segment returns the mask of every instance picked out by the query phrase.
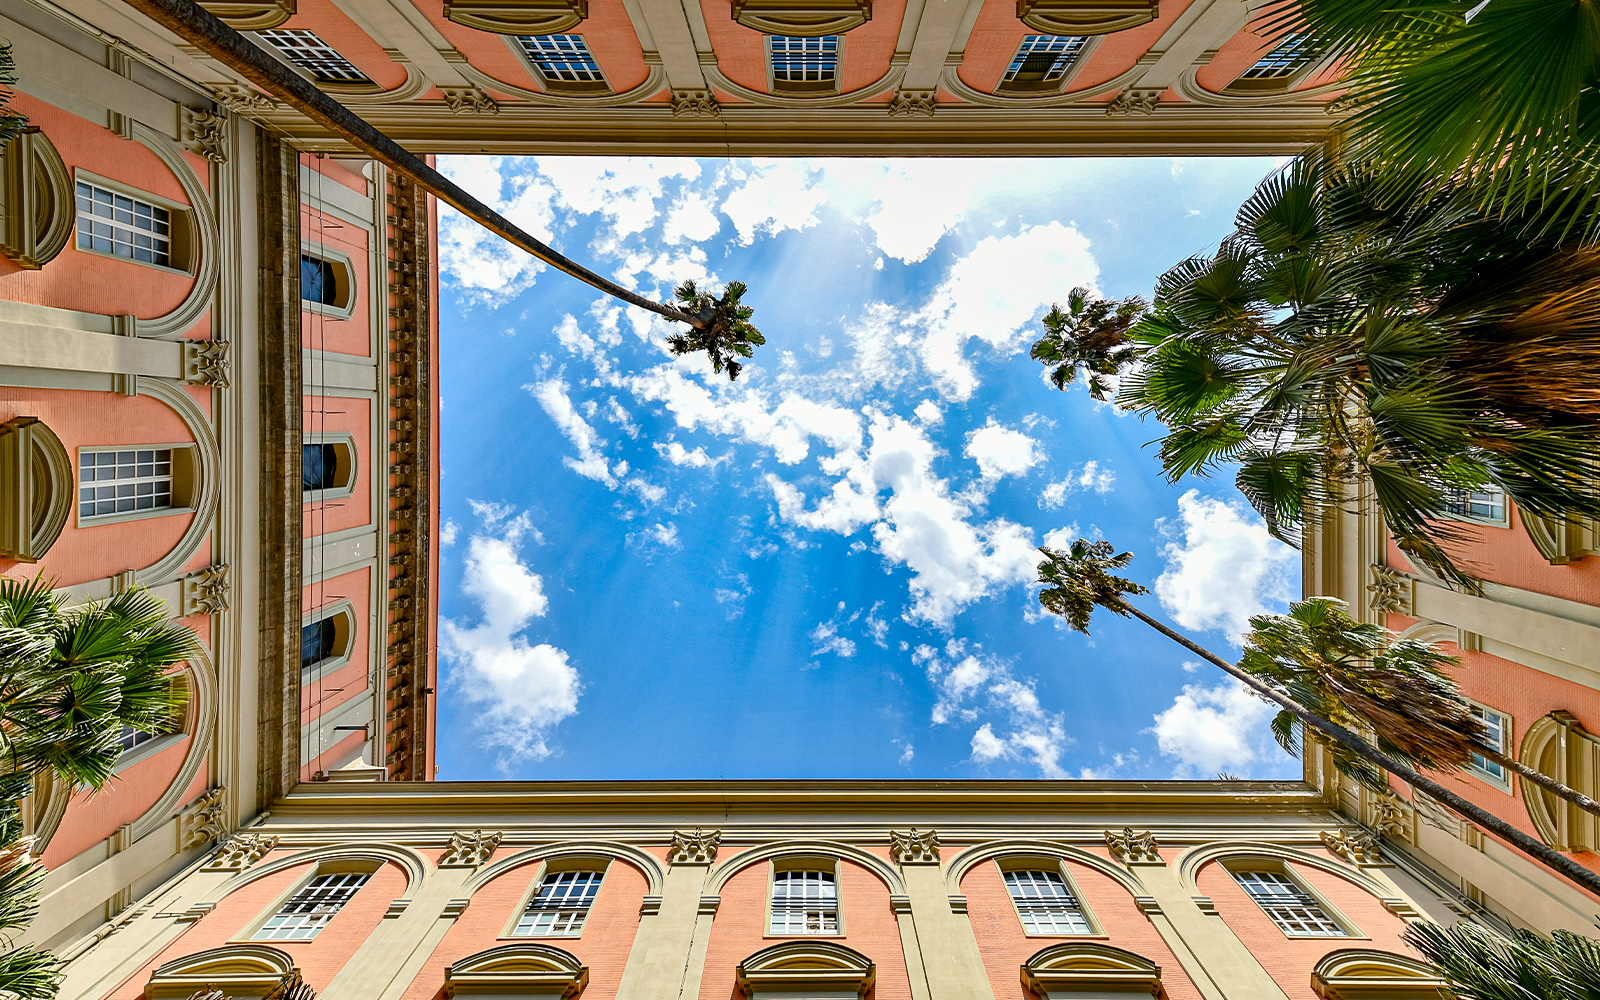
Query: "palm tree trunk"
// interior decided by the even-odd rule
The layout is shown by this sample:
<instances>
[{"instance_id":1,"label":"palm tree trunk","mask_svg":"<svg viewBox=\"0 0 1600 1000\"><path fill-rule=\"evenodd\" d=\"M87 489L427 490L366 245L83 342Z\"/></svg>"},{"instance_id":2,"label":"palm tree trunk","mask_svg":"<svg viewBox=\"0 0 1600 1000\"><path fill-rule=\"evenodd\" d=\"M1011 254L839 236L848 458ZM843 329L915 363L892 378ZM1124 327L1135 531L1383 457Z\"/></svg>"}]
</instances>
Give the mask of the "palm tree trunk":
<instances>
[{"instance_id":1,"label":"palm tree trunk","mask_svg":"<svg viewBox=\"0 0 1600 1000\"><path fill-rule=\"evenodd\" d=\"M1128 612L1169 638L1222 669L1258 694L1284 708L1306 725L1319 731L1351 752L1390 772L1475 824L1495 834L1529 857L1600 897L1600 874L1586 868L1485 810L1473 804L1380 751L1351 731L1317 715L1269 686L1238 666L1219 657L1127 603L1119 601L1119 608Z\"/></svg>"},{"instance_id":2,"label":"palm tree trunk","mask_svg":"<svg viewBox=\"0 0 1600 1000\"><path fill-rule=\"evenodd\" d=\"M1585 795L1499 751L1479 744L1476 751L1479 755L1516 773L1525 780L1536 784L1557 796L1593 814L1600 816L1600 802Z\"/></svg>"},{"instance_id":3,"label":"palm tree trunk","mask_svg":"<svg viewBox=\"0 0 1600 1000\"><path fill-rule=\"evenodd\" d=\"M708 320L650 300L600 275L545 245L487 206L388 137L265 52L191 0L128 0L130 5L148 17L368 155L415 182L420 187L509 242L559 270L625 302L699 329L706 327Z\"/></svg>"}]
</instances>

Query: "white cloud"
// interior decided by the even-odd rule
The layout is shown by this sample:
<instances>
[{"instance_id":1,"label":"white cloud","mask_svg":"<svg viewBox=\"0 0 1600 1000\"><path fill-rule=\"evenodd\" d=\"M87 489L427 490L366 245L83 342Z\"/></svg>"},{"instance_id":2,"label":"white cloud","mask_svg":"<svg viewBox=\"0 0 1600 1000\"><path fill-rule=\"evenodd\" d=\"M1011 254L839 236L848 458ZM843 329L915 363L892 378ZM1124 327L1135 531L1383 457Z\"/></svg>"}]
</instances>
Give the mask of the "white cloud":
<instances>
[{"instance_id":1,"label":"white cloud","mask_svg":"<svg viewBox=\"0 0 1600 1000\"><path fill-rule=\"evenodd\" d=\"M623 237L643 232L655 224L660 214L656 203L663 195L663 182L670 179L695 180L702 169L696 160L684 158L636 157L548 156L536 159L538 172L551 183L554 195L565 206L578 213L602 215L608 223L599 242L611 243Z\"/></svg>"},{"instance_id":2,"label":"white cloud","mask_svg":"<svg viewBox=\"0 0 1600 1000\"><path fill-rule=\"evenodd\" d=\"M446 520L440 532L440 541L442 546L447 547L454 545L457 539L459 531L459 526L452 520Z\"/></svg>"},{"instance_id":3,"label":"white cloud","mask_svg":"<svg viewBox=\"0 0 1600 1000\"><path fill-rule=\"evenodd\" d=\"M665 550L676 550L682 548L676 524L657 522L637 532L628 533L626 537L629 542L643 548L651 548Z\"/></svg>"},{"instance_id":4,"label":"white cloud","mask_svg":"<svg viewBox=\"0 0 1600 1000\"><path fill-rule=\"evenodd\" d=\"M746 170L741 166L729 167L727 174L734 187L721 206L721 211L733 221L741 245L750 246L759 235L776 235L786 230L802 230L818 224L817 211L828 200L828 192L819 182L816 169L801 159L755 160Z\"/></svg>"},{"instance_id":5,"label":"white cloud","mask_svg":"<svg viewBox=\"0 0 1600 1000\"><path fill-rule=\"evenodd\" d=\"M677 202L669 213L663 227L663 235L668 243L704 243L714 238L720 230L722 223L710 202L702 194L690 192L686 194Z\"/></svg>"},{"instance_id":6,"label":"white cloud","mask_svg":"<svg viewBox=\"0 0 1600 1000\"><path fill-rule=\"evenodd\" d=\"M726 456L713 459L708 456L703 445L690 450L677 441L655 442L654 449L675 466L695 468L711 467L724 460Z\"/></svg>"},{"instance_id":7,"label":"white cloud","mask_svg":"<svg viewBox=\"0 0 1600 1000\"><path fill-rule=\"evenodd\" d=\"M997 480L1006 475L1021 475L1044 458L1037 441L1020 432L1001 425L991 416L985 425L968 435L964 454L976 462L984 480Z\"/></svg>"},{"instance_id":8,"label":"white cloud","mask_svg":"<svg viewBox=\"0 0 1600 1000\"><path fill-rule=\"evenodd\" d=\"M531 255L445 205L439 205L439 251L442 274L470 301L494 305L510 300L532 285L545 266ZM506 158L478 156L441 156L440 171L539 240L549 243L554 232L556 191L537 175L506 172Z\"/></svg>"},{"instance_id":9,"label":"white cloud","mask_svg":"<svg viewBox=\"0 0 1600 1000\"><path fill-rule=\"evenodd\" d=\"M923 400L914 409L914 415L923 425L931 427L942 423L944 418L943 412L937 404L930 400Z\"/></svg>"},{"instance_id":10,"label":"white cloud","mask_svg":"<svg viewBox=\"0 0 1600 1000\"><path fill-rule=\"evenodd\" d=\"M1222 771L1234 772L1243 770L1270 753L1271 736L1265 725L1275 713L1273 707L1256 697L1235 680L1230 678L1212 689L1199 684L1185 685L1171 707L1156 715L1152 729L1162 754L1177 759L1175 777L1211 777Z\"/></svg>"},{"instance_id":11,"label":"white cloud","mask_svg":"<svg viewBox=\"0 0 1600 1000\"><path fill-rule=\"evenodd\" d=\"M1041 547L1049 548L1058 551L1067 551L1074 540L1081 536L1077 524L1072 524L1053 529L1046 533L1041 541Z\"/></svg>"},{"instance_id":12,"label":"white cloud","mask_svg":"<svg viewBox=\"0 0 1600 1000\"><path fill-rule=\"evenodd\" d=\"M1098 461L1090 459L1076 472L1071 472L1065 477L1049 484L1040 493L1038 502L1041 509L1056 510L1063 506L1067 496L1076 491L1090 491L1102 495L1109 493L1115 486L1115 471L1100 468Z\"/></svg>"},{"instance_id":13,"label":"white cloud","mask_svg":"<svg viewBox=\"0 0 1600 1000\"><path fill-rule=\"evenodd\" d=\"M533 644L521 634L535 618L544 616L549 606L540 579L518 555L520 542L533 532L526 513L510 517L500 505L482 505L481 526L470 536L461 590L476 603L480 614L477 624L468 626L448 617L440 620L440 650L450 667L446 682L479 710L482 743L503 753L499 764L504 771L512 761L544 758L552 752L547 742L549 730L576 712L580 686L578 671L570 664L566 651L545 643Z\"/></svg>"},{"instance_id":14,"label":"white cloud","mask_svg":"<svg viewBox=\"0 0 1600 1000\"><path fill-rule=\"evenodd\" d=\"M818 656L830 653L843 658L855 657L857 646L853 640L838 635L838 624L832 621L819 623L809 634L815 646L812 655Z\"/></svg>"},{"instance_id":15,"label":"white cloud","mask_svg":"<svg viewBox=\"0 0 1600 1000\"><path fill-rule=\"evenodd\" d=\"M877 210L865 219L876 236L877 245L885 254L911 265L924 260L942 237L962 220L978 184L993 174L991 165L985 161L930 158L887 161L882 167L883 173L873 182L871 190L877 201Z\"/></svg>"},{"instance_id":16,"label":"white cloud","mask_svg":"<svg viewBox=\"0 0 1600 1000\"><path fill-rule=\"evenodd\" d=\"M1192 489L1179 498L1178 525L1159 520L1156 525L1169 540L1163 548L1167 566L1154 585L1162 606L1186 629L1222 629L1236 644L1248 627L1248 618L1282 604L1291 597L1291 576L1299 560L1293 549L1271 537L1262 521L1247 512L1242 502L1205 498Z\"/></svg>"},{"instance_id":17,"label":"white cloud","mask_svg":"<svg viewBox=\"0 0 1600 1000\"><path fill-rule=\"evenodd\" d=\"M994 721L984 721L972 735L972 760L983 765L1003 760L1029 762L1046 778L1067 777L1059 759L1073 740L1065 734L1063 715L1044 712L1035 692L1033 679L1017 679L1005 663L968 649L964 640L950 640L942 652L921 644L913 654L913 662L923 666L938 695L930 717L936 725L959 721L972 722L987 714L1001 716L1006 731L996 734Z\"/></svg>"},{"instance_id":18,"label":"white cloud","mask_svg":"<svg viewBox=\"0 0 1600 1000\"><path fill-rule=\"evenodd\" d=\"M577 457L566 456L562 459L565 465L581 475L601 482L611 488L617 485L617 476L625 473L625 466L613 471L600 449L606 442L595 433L592 426L577 412L568 393L568 385L562 379L551 379L525 386L578 451Z\"/></svg>"}]
</instances>

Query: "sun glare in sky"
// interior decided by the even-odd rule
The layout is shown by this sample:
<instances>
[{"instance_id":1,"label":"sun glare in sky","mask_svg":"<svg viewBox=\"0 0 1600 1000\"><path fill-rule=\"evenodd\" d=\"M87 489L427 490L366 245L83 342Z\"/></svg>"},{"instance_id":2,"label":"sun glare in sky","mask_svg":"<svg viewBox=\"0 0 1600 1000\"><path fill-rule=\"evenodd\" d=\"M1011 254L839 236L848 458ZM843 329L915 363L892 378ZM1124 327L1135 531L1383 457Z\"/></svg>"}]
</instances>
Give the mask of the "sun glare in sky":
<instances>
[{"instance_id":1,"label":"sun glare in sky","mask_svg":"<svg viewBox=\"0 0 1600 1000\"><path fill-rule=\"evenodd\" d=\"M1056 392L1027 354L1044 312L1077 284L1110 296L1149 295L1163 270L1217 243L1272 160L744 160L445 157L441 169L529 231L641 292L664 300L676 283L744 281L766 343L735 384L713 375L703 357L673 359L664 348L670 325L546 268L446 209L441 223L443 474L440 778L1018 777L1022 778L1289 777L1300 773L1269 736L1270 707L1142 624L1101 612L1088 639L1040 613L1033 584L1038 546L1101 536L1136 555L1128 574L1153 590L1143 604L1227 656L1252 614L1287 606L1299 558L1271 538L1226 479L1166 484L1148 447L1157 429L1075 390Z\"/></svg>"}]
</instances>

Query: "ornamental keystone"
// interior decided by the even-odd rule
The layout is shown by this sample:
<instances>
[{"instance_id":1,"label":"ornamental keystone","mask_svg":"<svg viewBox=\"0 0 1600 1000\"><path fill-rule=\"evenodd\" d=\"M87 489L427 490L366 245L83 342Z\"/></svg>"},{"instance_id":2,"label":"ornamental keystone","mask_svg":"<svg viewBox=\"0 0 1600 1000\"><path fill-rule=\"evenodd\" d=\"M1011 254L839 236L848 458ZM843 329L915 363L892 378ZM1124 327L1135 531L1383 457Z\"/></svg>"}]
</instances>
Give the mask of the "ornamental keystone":
<instances>
[{"instance_id":1,"label":"ornamental keystone","mask_svg":"<svg viewBox=\"0 0 1600 1000\"><path fill-rule=\"evenodd\" d=\"M204 870L225 870L242 871L248 868L276 847L279 841L277 836L257 834L242 834L233 837L224 845L216 856L204 866Z\"/></svg>"},{"instance_id":2,"label":"ornamental keystone","mask_svg":"<svg viewBox=\"0 0 1600 1000\"><path fill-rule=\"evenodd\" d=\"M913 827L908 834L890 830L891 854L896 863L902 866L918 864L939 864L941 860L939 850L939 840L935 830L919 831Z\"/></svg>"},{"instance_id":3,"label":"ornamental keystone","mask_svg":"<svg viewBox=\"0 0 1600 1000\"><path fill-rule=\"evenodd\" d=\"M1120 832L1109 830L1105 831L1105 839L1114 857L1125 865L1148 864L1161 865L1165 863L1158 853L1159 846L1151 831L1135 832L1129 827Z\"/></svg>"},{"instance_id":4,"label":"ornamental keystone","mask_svg":"<svg viewBox=\"0 0 1600 1000\"><path fill-rule=\"evenodd\" d=\"M692 834L686 834L681 831L674 831L668 852L668 865L709 865L714 862L721 836L721 830L703 831L696 827Z\"/></svg>"},{"instance_id":5,"label":"ornamental keystone","mask_svg":"<svg viewBox=\"0 0 1600 1000\"><path fill-rule=\"evenodd\" d=\"M438 860L439 868L474 868L485 862L493 853L504 835L498 831L487 833L478 828L472 831L458 831L452 834L445 851Z\"/></svg>"},{"instance_id":6,"label":"ornamental keystone","mask_svg":"<svg viewBox=\"0 0 1600 1000\"><path fill-rule=\"evenodd\" d=\"M1383 859L1381 851L1375 839L1365 831L1341 828L1324 831L1319 835L1321 840L1328 850L1352 864L1360 866L1383 864Z\"/></svg>"}]
</instances>

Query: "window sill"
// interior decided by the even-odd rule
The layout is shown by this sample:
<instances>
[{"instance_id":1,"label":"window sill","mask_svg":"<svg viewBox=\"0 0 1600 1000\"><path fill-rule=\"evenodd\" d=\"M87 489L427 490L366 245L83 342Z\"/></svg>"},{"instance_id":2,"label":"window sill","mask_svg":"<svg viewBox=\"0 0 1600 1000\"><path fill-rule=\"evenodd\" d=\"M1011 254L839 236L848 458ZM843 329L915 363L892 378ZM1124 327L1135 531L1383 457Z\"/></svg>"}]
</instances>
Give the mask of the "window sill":
<instances>
[{"instance_id":1,"label":"window sill","mask_svg":"<svg viewBox=\"0 0 1600 1000\"><path fill-rule=\"evenodd\" d=\"M192 514L196 511L191 507L185 506L133 511L110 514L89 516L77 515L77 528L87 528L129 521L184 514Z\"/></svg>"},{"instance_id":2,"label":"window sill","mask_svg":"<svg viewBox=\"0 0 1600 1000\"><path fill-rule=\"evenodd\" d=\"M574 934L518 935L507 935L499 937L496 941L513 942L546 940L569 941L581 939L582 933Z\"/></svg>"},{"instance_id":3,"label":"window sill","mask_svg":"<svg viewBox=\"0 0 1600 1000\"><path fill-rule=\"evenodd\" d=\"M117 774L157 755L187 739L189 734L182 732L177 732L158 737L126 752L119 756L113 770L113 774Z\"/></svg>"},{"instance_id":4,"label":"window sill","mask_svg":"<svg viewBox=\"0 0 1600 1000\"><path fill-rule=\"evenodd\" d=\"M1502 778L1498 778L1469 764L1465 771L1472 777L1496 790L1508 795L1513 794L1509 775Z\"/></svg>"},{"instance_id":5,"label":"window sill","mask_svg":"<svg viewBox=\"0 0 1600 1000\"><path fill-rule=\"evenodd\" d=\"M1110 940L1110 935L1103 932L1092 932L1077 934L1054 933L1056 934L1031 932L1024 931L1025 937L1032 939L1090 940Z\"/></svg>"},{"instance_id":6,"label":"window sill","mask_svg":"<svg viewBox=\"0 0 1600 1000\"><path fill-rule=\"evenodd\" d=\"M843 938L847 936L843 931L835 932L801 933L791 933L781 934L768 931L763 934L763 938L769 940L806 940L818 938Z\"/></svg>"},{"instance_id":7,"label":"window sill","mask_svg":"<svg viewBox=\"0 0 1600 1000\"><path fill-rule=\"evenodd\" d=\"M76 250L99 258L127 263L169 274L192 279L194 273L188 270L139 260L129 257L96 250L78 245L75 239L70 245Z\"/></svg>"},{"instance_id":8,"label":"window sill","mask_svg":"<svg viewBox=\"0 0 1600 1000\"><path fill-rule=\"evenodd\" d=\"M353 302L347 306L332 305L305 299L301 299L301 307L303 312L335 320L347 320L351 319L355 311Z\"/></svg>"},{"instance_id":9,"label":"window sill","mask_svg":"<svg viewBox=\"0 0 1600 1000\"><path fill-rule=\"evenodd\" d=\"M331 500L347 498L354 494L354 483L349 485L319 490L303 490L303 505L309 505Z\"/></svg>"}]
</instances>

